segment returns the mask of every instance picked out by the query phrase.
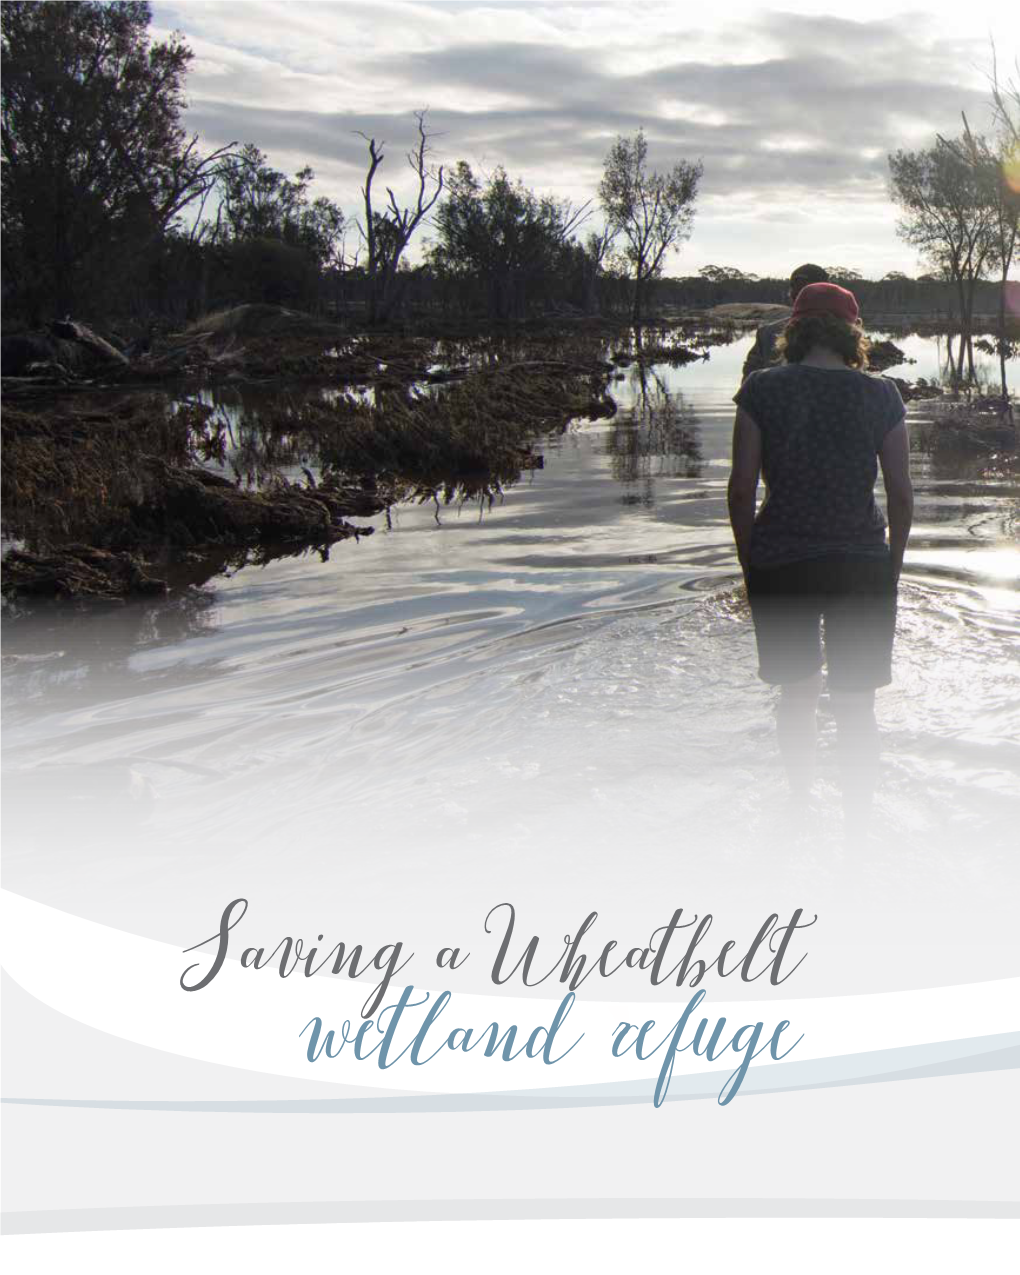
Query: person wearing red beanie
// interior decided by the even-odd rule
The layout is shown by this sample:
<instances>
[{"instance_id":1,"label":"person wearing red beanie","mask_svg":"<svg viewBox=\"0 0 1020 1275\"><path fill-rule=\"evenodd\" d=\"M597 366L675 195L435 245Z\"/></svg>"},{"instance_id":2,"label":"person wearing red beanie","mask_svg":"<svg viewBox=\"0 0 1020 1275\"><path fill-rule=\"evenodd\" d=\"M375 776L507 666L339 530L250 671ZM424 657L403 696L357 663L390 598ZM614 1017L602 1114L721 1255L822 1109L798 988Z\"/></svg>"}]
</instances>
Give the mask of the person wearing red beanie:
<instances>
[{"instance_id":1,"label":"person wearing red beanie","mask_svg":"<svg viewBox=\"0 0 1020 1275\"><path fill-rule=\"evenodd\" d=\"M856 324L859 319L859 306L853 293L839 285L829 282L818 282L807 285L800 290L794 302L792 317L794 321L807 315L829 314L849 324Z\"/></svg>"},{"instance_id":2,"label":"person wearing red beanie","mask_svg":"<svg viewBox=\"0 0 1020 1275\"><path fill-rule=\"evenodd\" d=\"M755 627L761 679L780 688L776 732L793 796L806 797L813 772L815 716L824 664L835 718L847 829L858 831L869 815L878 769L878 735L874 712L874 690L890 681L897 587L912 516L912 493L904 406L894 381L866 374L868 346L853 293L828 281L803 286L776 348L783 362L748 375L738 393L728 497L730 519ZM880 465L886 493L889 536L873 492ZM757 506L758 478L764 479L765 500Z\"/></svg>"}]
</instances>

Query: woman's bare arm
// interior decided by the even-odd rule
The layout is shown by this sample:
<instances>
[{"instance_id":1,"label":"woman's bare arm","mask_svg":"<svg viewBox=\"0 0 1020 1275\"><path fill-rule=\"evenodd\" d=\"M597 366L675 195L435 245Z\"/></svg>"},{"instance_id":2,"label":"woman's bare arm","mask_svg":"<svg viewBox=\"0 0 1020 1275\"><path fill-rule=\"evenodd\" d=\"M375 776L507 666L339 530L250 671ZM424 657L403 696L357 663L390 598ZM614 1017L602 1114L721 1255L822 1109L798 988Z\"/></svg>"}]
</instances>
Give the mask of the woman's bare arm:
<instances>
[{"instance_id":1,"label":"woman's bare arm","mask_svg":"<svg viewBox=\"0 0 1020 1275\"><path fill-rule=\"evenodd\" d=\"M901 572L913 514L913 492L909 469L909 441L905 419L886 434L879 456L886 495L890 546L894 576L897 581Z\"/></svg>"},{"instance_id":2,"label":"woman's bare arm","mask_svg":"<svg viewBox=\"0 0 1020 1275\"><path fill-rule=\"evenodd\" d=\"M738 408L734 424L731 472L728 485L728 506L730 522L741 567L746 577L752 532L757 502L757 489L761 467L761 434L758 425L744 409Z\"/></svg>"}]
</instances>

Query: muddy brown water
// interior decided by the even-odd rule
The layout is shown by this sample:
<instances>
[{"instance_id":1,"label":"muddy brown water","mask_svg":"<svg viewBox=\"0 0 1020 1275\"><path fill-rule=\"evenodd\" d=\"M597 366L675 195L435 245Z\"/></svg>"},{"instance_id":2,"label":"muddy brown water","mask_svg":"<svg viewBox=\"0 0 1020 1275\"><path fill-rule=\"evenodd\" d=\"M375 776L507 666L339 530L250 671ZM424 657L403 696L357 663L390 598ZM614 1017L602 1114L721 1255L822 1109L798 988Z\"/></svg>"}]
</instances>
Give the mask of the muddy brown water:
<instances>
[{"instance_id":1,"label":"muddy brown water","mask_svg":"<svg viewBox=\"0 0 1020 1275\"><path fill-rule=\"evenodd\" d=\"M545 460L491 504L404 504L373 520L375 535L333 550L244 569L164 601L48 609L5 626L5 886L63 909L182 945L214 930L219 907L240 893L252 898L265 937L354 922L364 939L470 944L487 909L507 897L528 903L522 926L562 934L596 907L609 934L642 940L670 901L751 921L726 880L758 886L769 907L806 906L826 916L831 941L798 977L791 996L882 988L907 950L913 983L960 982L1008 974L1020 816L1020 493L1016 479L984 479L972 461L914 459L917 507L902 589L894 684L878 693L884 752L876 841L849 859L840 849L832 719L822 698L817 794L797 825L787 824L772 729L772 693L755 679L752 630L740 594L724 503L734 394L747 337L683 368L656 367L644 386L630 367L610 387L621 408L613 420L582 422L537 444ZM893 337L916 363L891 371L908 378L936 375L945 352L934 339ZM259 401L236 391L216 395L237 433ZM924 927L903 923L904 908L928 918ZM925 404L911 405L910 420L924 422ZM627 996L619 981L596 995ZM468 967L463 987L485 985Z\"/></svg>"}]
</instances>

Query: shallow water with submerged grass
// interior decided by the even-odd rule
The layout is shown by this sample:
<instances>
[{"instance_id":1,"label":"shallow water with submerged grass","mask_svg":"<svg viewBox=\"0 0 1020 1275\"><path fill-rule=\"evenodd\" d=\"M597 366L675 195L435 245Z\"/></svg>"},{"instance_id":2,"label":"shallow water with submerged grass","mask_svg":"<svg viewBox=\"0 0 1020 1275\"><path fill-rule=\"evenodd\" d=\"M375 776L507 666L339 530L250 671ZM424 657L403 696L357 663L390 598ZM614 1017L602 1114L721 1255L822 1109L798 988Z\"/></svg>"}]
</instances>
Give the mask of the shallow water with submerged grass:
<instances>
[{"instance_id":1,"label":"shallow water with submerged grass","mask_svg":"<svg viewBox=\"0 0 1020 1275\"><path fill-rule=\"evenodd\" d=\"M897 952L897 910L928 909L931 948L915 961L931 984L998 976L1018 883L1014 846L1020 798L1020 486L1014 476L986 477L984 459L914 456L917 513L901 595L895 683L878 694L885 753L879 804L882 847L858 850L853 883L838 852L839 817L831 716L822 700L817 797L796 829L782 822L782 781L772 733L772 693L754 679L753 640L724 511L733 397L747 337L683 367L621 368L610 388L620 410L609 420L580 420L537 444L544 463L490 500L405 502L374 518L375 535L332 551L253 566L165 600L44 609L6 628L5 678L9 888L74 911L78 882L98 876L110 885L95 918L128 930L144 910L147 933L178 942L207 932L209 899L257 898L262 933L301 933L320 923L324 898L368 933L456 943L465 916L480 917L493 905L492 861L503 898L531 898L527 930L574 925L593 906L611 927L646 926L651 896L722 911L718 855L752 894L847 910L840 940L858 963L844 981L857 992ZM937 374L938 348L930 339L893 337L918 363L892 372L910 379ZM794 995L840 992L839 963L799 974ZM217 400L235 428L259 406L239 394ZM876 936L858 956L847 891ZM138 863L164 865L159 899ZM981 916L958 906L976 890L985 901ZM912 403L909 418L921 427L933 409ZM429 892L429 917L415 911L416 893ZM627 996L619 982L591 995Z\"/></svg>"}]
</instances>

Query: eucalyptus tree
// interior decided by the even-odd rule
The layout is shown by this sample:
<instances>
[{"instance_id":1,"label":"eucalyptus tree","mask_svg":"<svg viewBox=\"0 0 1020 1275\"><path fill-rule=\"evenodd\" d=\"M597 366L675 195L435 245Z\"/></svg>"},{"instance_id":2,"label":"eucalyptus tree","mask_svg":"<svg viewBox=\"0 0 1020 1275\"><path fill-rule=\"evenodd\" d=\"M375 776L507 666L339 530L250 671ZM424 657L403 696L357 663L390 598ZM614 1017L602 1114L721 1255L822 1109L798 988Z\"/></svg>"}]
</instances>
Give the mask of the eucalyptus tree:
<instances>
[{"instance_id":1,"label":"eucalyptus tree","mask_svg":"<svg viewBox=\"0 0 1020 1275\"><path fill-rule=\"evenodd\" d=\"M499 166L483 185L466 161L460 161L449 179L447 197L435 216L437 236L429 257L437 270L451 276L473 276L484 286L489 316L498 320L525 317L528 287L557 275L566 263L572 233L587 216L587 204L576 209L569 201L535 194ZM600 267L606 250L593 243L589 250L597 255Z\"/></svg>"},{"instance_id":2,"label":"eucalyptus tree","mask_svg":"<svg viewBox=\"0 0 1020 1275\"><path fill-rule=\"evenodd\" d=\"M631 268L634 291L633 320L637 327L642 323L647 285L661 274L666 253L690 237L699 182L703 172L703 164L680 160L667 172L649 171L647 164L648 146L642 129L632 138L618 137L605 159L603 176L599 186L599 197L607 225L624 239L624 255Z\"/></svg>"},{"instance_id":3,"label":"eucalyptus tree","mask_svg":"<svg viewBox=\"0 0 1020 1275\"><path fill-rule=\"evenodd\" d=\"M975 286L996 259L996 213L986 177L967 160L965 139L938 139L932 148L911 152L900 150L888 156L892 197L903 211L896 230L902 238L920 251L955 288L961 334L960 364L966 348L973 373L971 342Z\"/></svg>"},{"instance_id":4,"label":"eucalyptus tree","mask_svg":"<svg viewBox=\"0 0 1020 1275\"><path fill-rule=\"evenodd\" d=\"M310 193L315 171L306 165L292 179L272 168L258 146L248 143L228 162L221 165L218 181L219 203L213 238L221 242L263 239L275 239L307 251L320 269L330 264L343 237L345 219L340 206L322 195L312 200Z\"/></svg>"},{"instance_id":5,"label":"eucalyptus tree","mask_svg":"<svg viewBox=\"0 0 1020 1275\"><path fill-rule=\"evenodd\" d=\"M218 237L226 241L265 238L290 240L296 237L301 209L307 206L309 185L314 174L310 168L301 169L293 180L269 165L267 158L256 145L249 143L240 148L232 163L222 166L219 184L220 200L217 217Z\"/></svg>"},{"instance_id":6,"label":"eucalyptus tree","mask_svg":"<svg viewBox=\"0 0 1020 1275\"><path fill-rule=\"evenodd\" d=\"M831 282L851 287L863 279L862 273L853 268L838 265L825 268Z\"/></svg>"},{"instance_id":7,"label":"eucalyptus tree","mask_svg":"<svg viewBox=\"0 0 1020 1275\"><path fill-rule=\"evenodd\" d=\"M995 143L989 143L987 138L973 134L964 114L964 135L962 141L953 144L963 159L969 164L975 180L984 191L992 216L992 257L999 267L998 310L1000 372L1003 397L1007 394L1006 364L1007 344L1006 318L1007 300L1007 286L1020 232L1020 141L1012 140L1007 129L1003 129Z\"/></svg>"},{"instance_id":8,"label":"eucalyptus tree","mask_svg":"<svg viewBox=\"0 0 1020 1275\"><path fill-rule=\"evenodd\" d=\"M1001 383L1003 398L1008 397L1006 360L1008 347L1006 321L1009 276L1020 235L1020 86L1015 79L1000 81L994 43L992 49L992 70L989 76L992 118L998 133L993 142L972 132L966 114L962 113L964 132L962 138L956 140L938 139L971 168L975 182L983 186L994 215L994 253L999 267L998 338ZM1020 73L1020 61L1013 64Z\"/></svg>"},{"instance_id":9,"label":"eucalyptus tree","mask_svg":"<svg viewBox=\"0 0 1020 1275\"><path fill-rule=\"evenodd\" d=\"M714 283L743 282L756 282L759 278L758 274L744 272L738 268L721 266L710 264L701 268L698 273L702 278Z\"/></svg>"},{"instance_id":10,"label":"eucalyptus tree","mask_svg":"<svg viewBox=\"0 0 1020 1275\"><path fill-rule=\"evenodd\" d=\"M291 178L272 167L259 147L249 142L219 163L214 189L204 197L191 237L201 244L201 279L198 290L199 310L206 309L210 287L217 302L256 301L310 307L322 301L322 274L335 269L345 229L345 219L340 206L324 196L311 198L314 171L306 165ZM201 215L210 204L216 209L214 217L202 219Z\"/></svg>"},{"instance_id":11,"label":"eucalyptus tree","mask_svg":"<svg viewBox=\"0 0 1020 1275\"><path fill-rule=\"evenodd\" d=\"M115 296L129 270L136 272L143 255L162 237L189 204L208 190L229 147L202 156L196 136L188 137L181 122L185 77L193 54L178 34L151 42L149 3L33 3L11 0L0 7L2 34L2 225L9 296L30 318L87 304L96 310L103 294Z\"/></svg>"}]
</instances>

